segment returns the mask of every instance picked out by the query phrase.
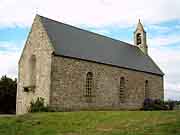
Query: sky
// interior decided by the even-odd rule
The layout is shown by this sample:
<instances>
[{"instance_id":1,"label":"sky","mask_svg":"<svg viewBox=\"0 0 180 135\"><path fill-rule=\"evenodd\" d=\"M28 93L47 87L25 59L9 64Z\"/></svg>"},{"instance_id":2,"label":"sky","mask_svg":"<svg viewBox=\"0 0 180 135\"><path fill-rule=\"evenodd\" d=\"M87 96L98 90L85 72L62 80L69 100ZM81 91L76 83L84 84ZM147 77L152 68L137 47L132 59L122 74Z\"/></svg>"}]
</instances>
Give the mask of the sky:
<instances>
[{"instance_id":1,"label":"sky","mask_svg":"<svg viewBox=\"0 0 180 135\"><path fill-rule=\"evenodd\" d=\"M149 49L149 54L162 70L165 74L164 79L165 95L165 99L180 100L180 0L52 0L0 0L0 72L0 76L5 75L12 77L17 77L18 69L18 61L35 16L37 14L65 23L84 29L133 44L133 33L137 25L138 19L141 19L147 33L147 41Z\"/></svg>"}]
</instances>

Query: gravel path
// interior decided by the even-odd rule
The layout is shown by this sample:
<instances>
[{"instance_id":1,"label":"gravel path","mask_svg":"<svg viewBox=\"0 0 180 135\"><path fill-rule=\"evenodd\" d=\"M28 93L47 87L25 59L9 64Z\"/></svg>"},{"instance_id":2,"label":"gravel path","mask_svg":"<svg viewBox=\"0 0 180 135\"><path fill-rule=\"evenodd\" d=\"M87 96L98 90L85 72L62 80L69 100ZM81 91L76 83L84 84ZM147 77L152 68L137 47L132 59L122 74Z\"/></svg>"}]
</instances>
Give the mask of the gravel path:
<instances>
[{"instance_id":1,"label":"gravel path","mask_svg":"<svg viewBox=\"0 0 180 135\"><path fill-rule=\"evenodd\" d=\"M15 114L0 114L0 117L10 117L17 116Z\"/></svg>"}]
</instances>

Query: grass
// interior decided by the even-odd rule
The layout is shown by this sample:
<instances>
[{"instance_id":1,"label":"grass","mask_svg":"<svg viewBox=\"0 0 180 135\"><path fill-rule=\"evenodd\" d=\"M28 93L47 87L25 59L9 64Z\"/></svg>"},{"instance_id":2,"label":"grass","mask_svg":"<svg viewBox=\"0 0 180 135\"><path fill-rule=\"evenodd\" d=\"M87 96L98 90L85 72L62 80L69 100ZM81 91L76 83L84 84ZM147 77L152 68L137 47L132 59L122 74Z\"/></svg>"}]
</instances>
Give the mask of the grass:
<instances>
[{"instance_id":1,"label":"grass","mask_svg":"<svg viewBox=\"0 0 180 135\"><path fill-rule=\"evenodd\" d=\"M33 113L20 116L6 117L0 117L0 135L180 135L180 111L154 111L150 112L146 111L147 112L141 111L99 111L95 112L87 111L81 112L65 112L43 113Z\"/></svg>"}]
</instances>

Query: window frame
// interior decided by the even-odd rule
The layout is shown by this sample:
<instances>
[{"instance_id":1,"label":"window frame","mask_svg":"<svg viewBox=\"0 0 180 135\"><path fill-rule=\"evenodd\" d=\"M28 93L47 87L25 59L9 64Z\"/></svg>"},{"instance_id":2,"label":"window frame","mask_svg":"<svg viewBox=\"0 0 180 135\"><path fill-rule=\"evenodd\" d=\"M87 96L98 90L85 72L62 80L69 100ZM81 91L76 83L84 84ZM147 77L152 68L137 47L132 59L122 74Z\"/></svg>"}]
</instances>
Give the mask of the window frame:
<instances>
[{"instance_id":1,"label":"window frame","mask_svg":"<svg viewBox=\"0 0 180 135\"><path fill-rule=\"evenodd\" d=\"M86 79L85 90L85 97L91 97L94 95L92 94L93 88L93 73L92 72L88 72L86 75Z\"/></svg>"},{"instance_id":2,"label":"window frame","mask_svg":"<svg viewBox=\"0 0 180 135\"><path fill-rule=\"evenodd\" d=\"M124 103L125 101L125 87L126 89L125 77L120 77L120 81L119 94L119 99L120 103Z\"/></svg>"},{"instance_id":3,"label":"window frame","mask_svg":"<svg viewBox=\"0 0 180 135\"><path fill-rule=\"evenodd\" d=\"M149 98L149 81L147 80L146 79L144 87L144 91L145 95L144 94L145 99Z\"/></svg>"}]
</instances>

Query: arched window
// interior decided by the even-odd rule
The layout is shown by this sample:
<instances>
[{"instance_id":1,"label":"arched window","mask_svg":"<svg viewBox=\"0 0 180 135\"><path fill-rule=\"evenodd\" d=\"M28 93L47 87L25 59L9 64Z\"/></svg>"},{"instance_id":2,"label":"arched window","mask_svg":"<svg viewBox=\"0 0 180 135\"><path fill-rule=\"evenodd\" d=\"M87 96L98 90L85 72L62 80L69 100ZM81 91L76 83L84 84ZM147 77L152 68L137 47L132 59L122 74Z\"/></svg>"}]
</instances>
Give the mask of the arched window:
<instances>
[{"instance_id":1,"label":"arched window","mask_svg":"<svg viewBox=\"0 0 180 135\"><path fill-rule=\"evenodd\" d=\"M33 55L30 57L29 64L29 80L30 86L35 86L36 82L36 57L37 56Z\"/></svg>"},{"instance_id":2,"label":"arched window","mask_svg":"<svg viewBox=\"0 0 180 135\"><path fill-rule=\"evenodd\" d=\"M145 82L145 98L149 98L149 83L147 79Z\"/></svg>"},{"instance_id":3,"label":"arched window","mask_svg":"<svg viewBox=\"0 0 180 135\"><path fill-rule=\"evenodd\" d=\"M125 79L126 78L122 77L120 79L120 85L119 96L120 102L122 102L123 103L125 99Z\"/></svg>"},{"instance_id":4,"label":"arched window","mask_svg":"<svg viewBox=\"0 0 180 135\"><path fill-rule=\"evenodd\" d=\"M35 92L35 89L36 85L35 87L36 83L36 59L35 55L32 55L28 60L28 62L26 66L27 66L26 69L27 67L26 75L26 79L27 77L25 85L24 86L24 92L29 92L30 91Z\"/></svg>"},{"instance_id":5,"label":"arched window","mask_svg":"<svg viewBox=\"0 0 180 135\"><path fill-rule=\"evenodd\" d=\"M141 36L141 35L142 34L138 33L136 38L137 42L137 45L141 44L141 39L142 41Z\"/></svg>"},{"instance_id":6,"label":"arched window","mask_svg":"<svg viewBox=\"0 0 180 135\"><path fill-rule=\"evenodd\" d=\"M88 97L92 97L93 81L93 73L92 72L88 72L86 76L86 87L85 96Z\"/></svg>"}]
</instances>

